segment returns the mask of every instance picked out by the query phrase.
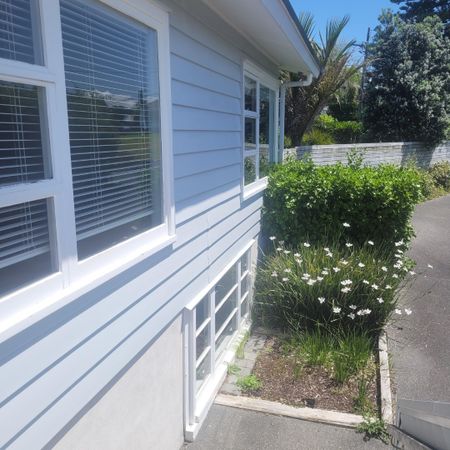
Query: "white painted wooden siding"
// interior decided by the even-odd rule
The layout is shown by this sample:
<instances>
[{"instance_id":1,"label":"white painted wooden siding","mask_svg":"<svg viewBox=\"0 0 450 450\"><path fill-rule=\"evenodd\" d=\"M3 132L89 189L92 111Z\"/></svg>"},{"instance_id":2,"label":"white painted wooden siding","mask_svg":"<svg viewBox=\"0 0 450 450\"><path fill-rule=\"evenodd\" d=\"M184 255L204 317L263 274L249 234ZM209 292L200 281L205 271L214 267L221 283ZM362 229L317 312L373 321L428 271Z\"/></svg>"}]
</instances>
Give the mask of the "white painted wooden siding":
<instances>
[{"instance_id":1,"label":"white painted wooden siding","mask_svg":"<svg viewBox=\"0 0 450 450\"><path fill-rule=\"evenodd\" d=\"M242 204L240 193L242 147L242 60L249 57L267 68L270 64L217 17L209 13L199 4L189 12L206 14L210 28L171 2L171 56L173 115L173 139L177 240L171 249L165 249L0 345L0 447L28 449L41 448L105 389L158 334L202 288L208 284L251 239L256 238L260 230L261 193ZM215 32L219 24L221 35Z\"/></svg>"}]
</instances>

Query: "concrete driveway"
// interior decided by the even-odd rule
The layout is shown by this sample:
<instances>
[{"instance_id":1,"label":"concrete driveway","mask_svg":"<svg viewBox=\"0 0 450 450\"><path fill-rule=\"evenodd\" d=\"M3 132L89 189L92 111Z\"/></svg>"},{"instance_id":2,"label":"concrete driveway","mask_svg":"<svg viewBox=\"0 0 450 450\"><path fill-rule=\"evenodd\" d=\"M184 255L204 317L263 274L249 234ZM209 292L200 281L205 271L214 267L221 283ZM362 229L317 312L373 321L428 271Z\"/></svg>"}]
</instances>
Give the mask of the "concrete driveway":
<instances>
[{"instance_id":1,"label":"concrete driveway","mask_svg":"<svg viewBox=\"0 0 450 450\"><path fill-rule=\"evenodd\" d=\"M419 400L431 400L450 401L450 195L421 204L417 207L413 219L416 236L409 255L417 262L416 272L426 271L424 275L418 277L404 292L400 301L404 306L408 305L413 311L412 315L398 322L388 329L390 351L393 355L393 369L394 383L397 393L397 398L403 398ZM427 264L432 264L433 270L427 269Z\"/></svg>"},{"instance_id":2,"label":"concrete driveway","mask_svg":"<svg viewBox=\"0 0 450 450\"><path fill-rule=\"evenodd\" d=\"M363 434L357 434L356 430L309 422L295 419L217 405L213 405L204 424L195 442L184 446L184 450L341 450L387 450L392 448L377 440L363 441Z\"/></svg>"}]
</instances>

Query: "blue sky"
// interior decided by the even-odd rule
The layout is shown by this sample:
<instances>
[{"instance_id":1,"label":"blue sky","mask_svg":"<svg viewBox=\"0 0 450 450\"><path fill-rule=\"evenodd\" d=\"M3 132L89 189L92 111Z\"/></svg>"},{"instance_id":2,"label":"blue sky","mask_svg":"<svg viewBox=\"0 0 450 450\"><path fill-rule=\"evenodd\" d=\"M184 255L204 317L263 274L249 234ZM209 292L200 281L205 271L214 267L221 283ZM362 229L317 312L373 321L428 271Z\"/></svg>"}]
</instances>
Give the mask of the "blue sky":
<instances>
[{"instance_id":1,"label":"blue sky","mask_svg":"<svg viewBox=\"0 0 450 450\"><path fill-rule=\"evenodd\" d=\"M373 29L376 26L378 17L382 9L389 8L396 10L398 6L387 0L291 0L291 4L296 12L305 11L313 13L316 24L316 32L320 31L324 32L327 20L334 17L340 18L347 14L350 15L350 22L342 36L346 39L355 39L360 42L366 39L367 30L369 26Z\"/></svg>"}]
</instances>

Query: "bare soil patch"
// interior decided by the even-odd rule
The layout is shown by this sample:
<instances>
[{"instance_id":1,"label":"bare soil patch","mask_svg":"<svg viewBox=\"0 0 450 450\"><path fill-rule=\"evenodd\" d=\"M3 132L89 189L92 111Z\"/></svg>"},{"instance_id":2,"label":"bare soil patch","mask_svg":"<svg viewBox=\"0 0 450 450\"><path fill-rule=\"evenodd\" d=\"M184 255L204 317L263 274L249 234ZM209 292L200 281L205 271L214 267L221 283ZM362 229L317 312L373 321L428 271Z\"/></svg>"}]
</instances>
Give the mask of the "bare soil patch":
<instances>
[{"instance_id":1,"label":"bare soil patch","mask_svg":"<svg viewBox=\"0 0 450 450\"><path fill-rule=\"evenodd\" d=\"M339 384L333 380L332 375L325 367L313 366L303 366L299 368L295 355L283 352L281 339L277 337L268 337L265 346L258 356L252 373L262 381L262 387L257 391L242 393L245 395L283 403L298 407L307 407L351 413L360 413L355 400L358 396L359 388L358 378L352 378L344 384ZM376 367L374 363L368 370L367 376L366 397L376 411L377 399L377 382Z\"/></svg>"}]
</instances>

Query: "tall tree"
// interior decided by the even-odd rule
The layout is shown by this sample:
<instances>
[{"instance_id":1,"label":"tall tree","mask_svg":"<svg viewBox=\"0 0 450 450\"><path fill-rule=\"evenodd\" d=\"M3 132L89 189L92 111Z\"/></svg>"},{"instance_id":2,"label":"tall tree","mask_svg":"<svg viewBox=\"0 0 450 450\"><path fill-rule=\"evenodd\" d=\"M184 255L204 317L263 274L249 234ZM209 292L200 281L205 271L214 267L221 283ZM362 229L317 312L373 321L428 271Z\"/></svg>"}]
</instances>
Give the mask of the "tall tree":
<instances>
[{"instance_id":1,"label":"tall tree","mask_svg":"<svg viewBox=\"0 0 450 450\"><path fill-rule=\"evenodd\" d=\"M400 5L400 16L407 21L419 22L432 15L437 15L445 25L447 36L450 36L450 0L391 0L391 2Z\"/></svg>"},{"instance_id":2,"label":"tall tree","mask_svg":"<svg viewBox=\"0 0 450 450\"><path fill-rule=\"evenodd\" d=\"M310 86L288 90L286 98L286 136L290 137L294 145L300 144L303 134L309 130L317 117L339 89L360 70L360 65L350 64L353 48L355 41L342 42L340 39L342 32L349 22L348 15L339 20L335 19L329 21L326 28L325 36L319 33L319 42L314 40L314 20L312 14L302 13L299 18L300 22L305 30L321 66L321 74L313 80ZM299 74L287 74L287 79L293 81L299 81Z\"/></svg>"},{"instance_id":3,"label":"tall tree","mask_svg":"<svg viewBox=\"0 0 450 450\"><path fill-rule=\"evenodd\" d=\"M449 125L450 99L450 39L445 36L443 23L436 17L428 17L417 23L407 23L390 11L384 11L369 50L372 62L368 70L368 79L365 87L364 124L372 139L379 141L420 141L433 144L445 139Z\"/></svg>"}]
</instances>

